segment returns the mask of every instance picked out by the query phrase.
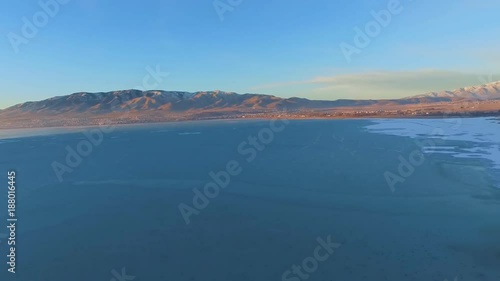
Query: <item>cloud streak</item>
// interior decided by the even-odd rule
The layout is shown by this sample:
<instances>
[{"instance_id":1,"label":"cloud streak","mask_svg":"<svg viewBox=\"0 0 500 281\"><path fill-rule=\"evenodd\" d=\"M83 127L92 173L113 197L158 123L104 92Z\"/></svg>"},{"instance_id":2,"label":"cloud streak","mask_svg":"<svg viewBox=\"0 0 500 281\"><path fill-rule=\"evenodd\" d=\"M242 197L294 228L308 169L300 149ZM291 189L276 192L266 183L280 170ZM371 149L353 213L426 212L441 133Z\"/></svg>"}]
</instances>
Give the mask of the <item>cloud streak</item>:
<instances>
[{"instance_id":1,"label":"cloud streak","mask_svg":"<svg viewBox=\"0 0 500 281\"><path fill-rule=\"evenodd\" d=\"M280 91L286 88L300 87L302 92L297 95L318 99L329 99L350 98L354 99L385 98L397 98L420 94L435 91L452 90L458 88L482 84L484 81L484 77L493 77L493 80L500 80L500 75L496 75L491 73L483 74L468 73L455 71L437 70L429 70L401 71L396 72L390 71L376 71L370 72L316 77L302 81L291 81L268 84L257 86L251 89L255 91L268 90Z\"/></svg>"}]
</instances>

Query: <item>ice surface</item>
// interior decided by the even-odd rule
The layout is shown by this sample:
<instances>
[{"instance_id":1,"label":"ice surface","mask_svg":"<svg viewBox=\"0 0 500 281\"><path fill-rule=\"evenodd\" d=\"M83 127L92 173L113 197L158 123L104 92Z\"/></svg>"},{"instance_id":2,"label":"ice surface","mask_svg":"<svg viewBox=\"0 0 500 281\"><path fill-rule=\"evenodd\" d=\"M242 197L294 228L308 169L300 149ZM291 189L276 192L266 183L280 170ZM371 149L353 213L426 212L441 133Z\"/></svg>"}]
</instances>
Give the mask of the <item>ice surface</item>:
<instances>
[{"instance_id":1,"label":"ice surface","mask_svg":"<svg viewBox=\"0 0 500 281\"><path fill-rule=\"evenodd\" d=\"M476 143L477 147L470 149L453 146L436 145L422 148L424 153L442 153L451 154L455 157L464 158L481 158L486 159L492 162L494 168L500 169L500 123L498 119L490 118L449 118L445 119L377 119L374 124L366 127L370 132L383 134L403 136L414 138L431 138L440 139L446 142L451 141L459 141Z\"/></svg>"}]
</instances>

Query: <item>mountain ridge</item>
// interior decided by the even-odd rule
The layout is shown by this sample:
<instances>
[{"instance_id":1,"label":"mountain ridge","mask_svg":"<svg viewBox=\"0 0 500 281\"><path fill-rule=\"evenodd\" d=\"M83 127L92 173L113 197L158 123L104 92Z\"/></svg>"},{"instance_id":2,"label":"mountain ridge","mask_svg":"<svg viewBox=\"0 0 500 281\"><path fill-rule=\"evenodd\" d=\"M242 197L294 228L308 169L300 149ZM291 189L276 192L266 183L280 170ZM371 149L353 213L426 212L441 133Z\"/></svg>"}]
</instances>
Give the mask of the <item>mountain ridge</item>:
<instances>
[{"instance_id":1,"label":"mountain ridge","mask_svg":"<svg viewBox=\"0 0 500 281\"><path fill-rule=\"evenodd\" d=\"M218 91L220 90L192 92L155 90L143 91L133 89L116 91L91 93L87 92L80 92L64 96L54 97L40 101L21 103L5 109L1 113L18 111L22 112L41 113L46 112L54 113L83 112L100 113L121 112L129 110L137 111L160 110L178 112L197 110L230 109L276 110L307 108L322 108L333 107L344 104L344 100L330 101L319 101L296 97L290 98L282 98L271 95L253 94L238 94L234 92Z\"/></svg>"},{"instance_id":2,"label":"mountain ridge","mask_svg":"<svg viewBox=\"0 0 500 281\"><path fill-rule=\"evenodd\" d=\"M197 110L232 109L264 111L271 110L323 109L328 108L393 104L398 105L453 101L460 100L493 100L500 99L500 81L483 85L466 87L450 91L433 92L399 99L382 99L358 100L354 99L322 100L312 100L298 97L282 98L276 96L250 93L240 94L218 90L193 92L154 90L143 91L134 89L105 92L79 92L63 96L58 96L39 101L32 101L19 104L9 107L0 111L0 115L11 113L48 113L57 114L74 112L79 113L102 114L114 112L133 111L145 111L158 110L176 112L183 112Z\"/></svg>"},{"instance_id":3,"label":"mountain ridge","mask_svg":"<svg viewBox=\"0 0 500 281\"><path fill-rule=\"evenodd\" d=\"M430 92L425 94L413 96L408 98L434 97L445 97L458 99L479 100L500 99L500 81L490 83L477 86L464 87L450 91Z\"/></svg>"},{"instance_id":4,"label":"mountain ridge","mask_svg":"<svg viewBox=\"0 0 500 281\"><path fill-rule=\"evenodd\" d=\"M312 100L297 97L285 98L269 95L247 93L241 94L217 90L192 92L155 90L143 91L134 89L105 92L79 92L68 95L54 97L40 101L32 101L18 104L0 111L0 128L23 127L77 126L99 124L105 121L119 124L212 119L243 118L273 118L277 112L286 113L288 118L333 118L427 116L444 112L451 108L457 112L461 111L476 114L500 114L500 81L483 85L462 88L450 91L432 92L426 94L397 99L364 100L342 99L332 101L324 100Z\"/></svg>"}]
</instances>

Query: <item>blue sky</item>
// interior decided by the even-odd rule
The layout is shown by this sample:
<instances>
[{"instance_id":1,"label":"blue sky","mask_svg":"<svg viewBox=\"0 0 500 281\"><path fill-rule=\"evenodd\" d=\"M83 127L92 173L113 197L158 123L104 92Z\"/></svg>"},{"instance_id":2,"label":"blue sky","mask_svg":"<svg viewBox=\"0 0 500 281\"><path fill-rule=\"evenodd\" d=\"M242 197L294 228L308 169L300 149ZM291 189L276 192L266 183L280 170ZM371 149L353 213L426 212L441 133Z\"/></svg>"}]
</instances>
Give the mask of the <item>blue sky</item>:
<instances>
[{"instance_id":1,"label":"blue sky","mask_svg":"<svg viewBox=\"0 0 500 281\"><path fill-rule=\"evenodd\" d=\"M57 11L49 15L39 3L49 3L57 0L1 1L0 6L0 73L1 85L0 108L29 100L36 100L83 91L91 92L138 88L151 69L157 68L170 74L154 83L155 89L194 91L217 89L242 93L253 92L287 97L298 96L314 99L361 98L390 98L479 84L500 79L499 68L500 26L498 22L499 1L447 0L437 1L417 0L366 0L335 1L329 0L296 1L292 0L242 0L201 0L121 1L99 0L60 0ZM356 26L362 31L374 19L372 12L388 11L391 18L373 32L366 46L355 45ZM359 50L347 60L339 46L344 42ZM23 32L23 16L38 30L27 37ZM392 13L388 6L397 4L399 13ZM46 24L40 12L47 15Z\"/></svg>"}]
</instances>

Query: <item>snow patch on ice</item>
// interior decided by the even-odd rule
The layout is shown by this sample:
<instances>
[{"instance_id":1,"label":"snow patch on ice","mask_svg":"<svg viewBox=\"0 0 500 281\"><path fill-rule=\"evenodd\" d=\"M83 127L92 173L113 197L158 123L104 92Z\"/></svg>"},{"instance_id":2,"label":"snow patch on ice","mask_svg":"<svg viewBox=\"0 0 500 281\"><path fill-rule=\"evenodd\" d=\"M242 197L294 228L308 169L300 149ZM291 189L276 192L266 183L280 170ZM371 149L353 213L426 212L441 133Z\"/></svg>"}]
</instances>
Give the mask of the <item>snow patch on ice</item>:
<instances>
[{"instance_id":1,"label":"snow patch on ice","mask_svg":"<svg viewBox=\"0 0 500 281\"><path fill-rule=\"evenodd\" d=\"M449 118L445 119L378 119L374 120L375 124L369 125L365 127L369 132L381 134L401 136L415 138L440 139L446 141L459 141L475 143L476 147L472 148L463 148L452 146L437 146L425 147L422 149L424 153L436 153L451 154L455 157L462 158L481 158L486 159L492 162L495 169L500 169L500 123L498 119L492 118Z\"/></svg>"}]
</instances>

